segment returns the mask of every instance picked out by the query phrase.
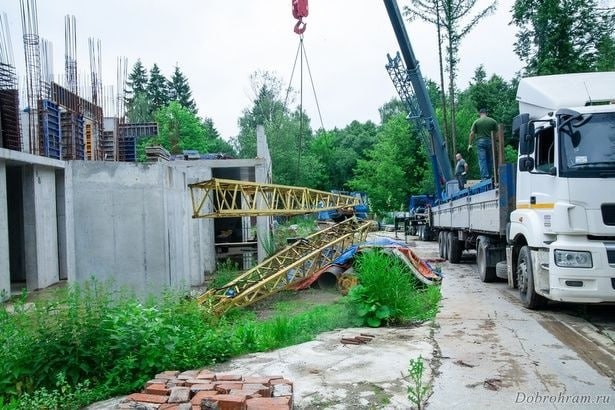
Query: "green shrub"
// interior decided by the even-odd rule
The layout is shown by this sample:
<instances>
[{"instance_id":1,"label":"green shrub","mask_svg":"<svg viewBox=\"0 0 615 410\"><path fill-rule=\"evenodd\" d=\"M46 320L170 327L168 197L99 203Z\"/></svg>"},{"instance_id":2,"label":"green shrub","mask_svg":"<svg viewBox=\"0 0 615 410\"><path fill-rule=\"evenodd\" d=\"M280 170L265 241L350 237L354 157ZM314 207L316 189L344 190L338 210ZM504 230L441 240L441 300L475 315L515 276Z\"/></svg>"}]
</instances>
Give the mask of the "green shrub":
<instances>
[{"instance_id":1,"label":"green shrub","mask_svg":"<svg viewBox=\"0 0 615 410\"><path fill-rule=\"evenodd\" d=\"M142 301L128 294L114 291L111 287L92 281L79 286L73 286L55 296L55 301L40 303L30 309L18 303L14 313L8 313L5 307L0 307L0 406L15 409L36 408L78 408L90 402L137 390L157 373L170 369L194 369L224 361L234 356L251 352L269 350L310 340L320 332L346 326L351 322L346 305L340 304L321 306L294 315L280 314L269 320L258 321L253 313L245 310L233 310L221 319L208 318L204 309L193 300L188 300L178 294L169 293L156 300ZM56 403L67 403L65 407Z\"/></svg>"},{"instance_id":2,"label":"green shrub","mask_svg":"<svg viewBox=\"0 0 615 410\"><path fill-rule=\"evenodd\" d=\"M216 271L213 276L213 280L209 286L211 288L218 288L223 286L237 278L240 273L238 264L228 258L223 261L217 263Z\"/></svg>"},{"instance_id":3,"label":"green shrub","mask_svg":"<svg viewBox=\"0 0 615 410\"><path fill-rule=\"evenodd\" d=\"M351 289L348 296L356 314L361 318L363 324L373 327L377 327L383 324L394 324L409 320L426 320L435 316L440 298L440 292L438 287L434 286L426 288L413 277L408 268L397 258L376 249L371 249L357 255L354 266L358 276L359 284Z\"/></svg>"}]
</instances>

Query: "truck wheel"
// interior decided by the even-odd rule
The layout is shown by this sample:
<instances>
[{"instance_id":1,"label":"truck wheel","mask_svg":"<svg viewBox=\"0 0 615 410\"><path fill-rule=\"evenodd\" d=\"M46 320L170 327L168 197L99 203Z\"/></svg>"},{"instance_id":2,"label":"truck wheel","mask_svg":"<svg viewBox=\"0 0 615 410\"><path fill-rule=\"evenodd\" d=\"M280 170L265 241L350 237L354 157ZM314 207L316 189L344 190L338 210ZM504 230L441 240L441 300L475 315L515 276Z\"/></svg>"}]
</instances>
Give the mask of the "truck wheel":
<instances>
[{"instance_id":1,"label":"truck wheel","mask_svg":"<svg viewBox=\"0 0 615 410\"><path fill-rule=\"evenodd\" d=\"M444 252L444 231L440 231L438 235L438 239L439 257L442 258L446 258L446 254Z\"/></svg>"},{"instance_id":2,"label":"truck wheel","mask_svg":"<svg viewBox=\"0 0 615 410\"><path fill-rule=\"evenodd\" d=\"M482 282L487 283L496 281L496 277L495 268L487 266L487 251L489 244L489 239L484 236L479 236L477 240L476 262L477 264L479 276Z\"/></svg>"},{"instance_id":3,"label":"truck wheel","mask_svg":"<svg viewBox=\"0 0 615 410\"><path fill-rule=\"evenodd\" d=\"M428 228L424 225L422 225L418 227L418 239L421 241L426 241L426 228Z\"/></svg>"},{"instance_id":4,"label":"truck wheel","mask_svg":"<svg viewBox=\"0 0 615 410\"><path fill-rule=\"evenodd\" d=\"M520 299L525 307L532 310L538 309L545 306L548 300L535 292L531 254L530 250L528 246L523 246L519 252L517 268L517 277Z\"/></svg>"},{"instance_id":5,"label":"truck wheel","mask_svg":"<svg viewBox=\"0 0 615 410\"><path fill-rule=\"evenodd\" d=\"M507 262L505 261L501 261L496 264L496 269L495 267L496 275L497 277L501 279L507 280L508 278Z\"/></svg>"},{"instance_id":6,"label":"truck wheel","mask_svg":"<svg viewBox=\"0 0 615 410\"><path fill-rule=\"evenodd\" d=\"M448 233L447 231L443 231L442 234L442 238L443 258L448 260Z\"/></svg>"},{"instance_id":7,"label":"truck wheel","mask_svg":"<svg viewBox=\"0 0 615 410\"><path fill-rule=\"evenodd\" d=\"M459 241L453 232L448 232L447 238L448 240L448 253L447 258L450 262L455 264L459 263L461 259L462 249Z\"/></svg>"}]
</instances>

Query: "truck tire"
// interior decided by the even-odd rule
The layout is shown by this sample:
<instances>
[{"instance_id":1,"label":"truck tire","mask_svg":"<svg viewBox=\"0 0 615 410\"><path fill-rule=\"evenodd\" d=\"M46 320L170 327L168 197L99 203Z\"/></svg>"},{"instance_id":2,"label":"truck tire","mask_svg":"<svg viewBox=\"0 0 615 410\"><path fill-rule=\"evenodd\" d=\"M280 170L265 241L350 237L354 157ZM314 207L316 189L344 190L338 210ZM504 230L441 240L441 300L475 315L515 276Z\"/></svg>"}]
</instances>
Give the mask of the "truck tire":
<instances>
[{"instance_id":1,"label":"truck tire","mask_svg":"<svg viewBox=\"0 0 615 410\"><path fill-rule=\"evenodd\" d=\"M497 279L495 269L496 268L487 266L487 257L488 247L490 243L489 239L485 236L480 236L477 238L476 255L476 260L479 276L482 282L487 283L493 282Z\"/></svg>"},{"instance_id":2,"label":"truck tire","mask_svg":"<svg viewBox=\"0 0 615 410\"><path fill-rule=\"evenodd\" d=\"M446 255L444 251L445 247L444 246L445 239L444 241L444 231L440 231L438 235L438 239L439 257L442 258L446 258Z\"/></svg>"},{"instance_id":3,"label":"truck tire","mask_svg":"<svg viewBox=\"0 0 615 410\"><path fill-rule=\"evenodd\" d=\"M519 253L517 267L517 279L520 298L523 306L531 310L535 310L545 306L548 300L535 292L532 262L530 248L527 246L523 246Z\"/></svg>"},{"instance_id":4,"label":"truck tire","mask_svg":"<svg viewBox=\"0 0 615 410\"><path fill-rule=\"evenodd\" d=\"M495 267L496 275L499 279L501 279L507 280L508 278L507 262L505 261L501 261L496 264L496 269Z\"/></svg>"},{"instance_id":5,"label":"truck tire","mask_svg":"<svg viewBox=\"0 0 615 410\"><path fill-rule=\"evenodd\" d=\"M448 234L447 230L442 232L443 258L448 260Z\"/></svg>"},{"instance_id":6,"label":"truck tire","mask_svg":"<svg viewBox=\"0 0 615 410\"><path fill-rule=\"evenodd\" d=\"M460 242L457 238L453 232L448 232L447 238L448 240L448 252L447 259L452 263L456 264L460 262L463 249L462 250Z\"/></svg>"}]
</instances>

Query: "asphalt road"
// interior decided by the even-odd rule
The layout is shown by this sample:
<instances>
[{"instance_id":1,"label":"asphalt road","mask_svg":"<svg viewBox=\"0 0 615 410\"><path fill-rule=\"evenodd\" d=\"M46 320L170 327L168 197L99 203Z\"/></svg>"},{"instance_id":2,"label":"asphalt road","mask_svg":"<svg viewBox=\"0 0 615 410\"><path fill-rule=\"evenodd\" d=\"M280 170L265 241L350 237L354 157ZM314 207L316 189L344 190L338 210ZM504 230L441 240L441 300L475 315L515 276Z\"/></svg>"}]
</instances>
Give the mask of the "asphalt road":
<instances>
[{"instance_id":1,"label":"asphalt road","mask_svg":"<svg viewBox=\"0 0 615 410\"><path fill-rule=\"evenodd\" d=\"M433 378L433 393L428 401L428 408L440 409L453 408L472 409L494 407L501 409L574 409L585 408L590 409L615 408L615 306L585 306L555 303L540 312L530 311L522 307L518 299L516 290L509 289L505 282L486 284L479 281L474 254L465 254L460 264L440 263L445 276L442 287L442 307L436 318L436 327L433 334L434 352L432 363ZM416 250L424 257L437 257L437 243L416 241Z\"/></svg>"}]
</instances>

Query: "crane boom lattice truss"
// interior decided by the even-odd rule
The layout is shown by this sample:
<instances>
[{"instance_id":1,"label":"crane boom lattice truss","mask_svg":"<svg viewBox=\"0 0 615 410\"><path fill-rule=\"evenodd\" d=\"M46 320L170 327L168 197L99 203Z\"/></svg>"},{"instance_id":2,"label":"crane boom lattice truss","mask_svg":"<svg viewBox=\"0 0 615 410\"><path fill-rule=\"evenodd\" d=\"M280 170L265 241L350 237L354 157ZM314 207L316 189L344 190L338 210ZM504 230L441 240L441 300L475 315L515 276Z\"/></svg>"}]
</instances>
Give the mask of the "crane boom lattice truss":
<instances>
[{"instance_id":1,"label":"crane boom lattice truss","mask_svg":"<svg viewBox=\"0 0 615 410\"><path fill-rule=\"evenodd\" d=\"M192 194L193 218L289 215L296 215L328 210L351 207L359 205L360 199L354 197L306 188L280 185L221 179L213 179L188 185Z\"/></svg>"},{"instance_id":2,"label":"crane boom lattice truss","mask_svg":"<svg viewBox=\"0 0 615 410\"><path fill-rule=\"evenodd\" d=\"M209 307L210 311L218 315L223 313L232 307L240 307L249 305L270 295L285 289L290 285L307 277L334 260L349 246L365 240L370 222L359 222L352 218L313 234L292 244L281 251L222 287L210 290L198 297L198 302Z\"/></svg>"}]
</instances>

